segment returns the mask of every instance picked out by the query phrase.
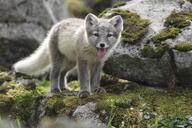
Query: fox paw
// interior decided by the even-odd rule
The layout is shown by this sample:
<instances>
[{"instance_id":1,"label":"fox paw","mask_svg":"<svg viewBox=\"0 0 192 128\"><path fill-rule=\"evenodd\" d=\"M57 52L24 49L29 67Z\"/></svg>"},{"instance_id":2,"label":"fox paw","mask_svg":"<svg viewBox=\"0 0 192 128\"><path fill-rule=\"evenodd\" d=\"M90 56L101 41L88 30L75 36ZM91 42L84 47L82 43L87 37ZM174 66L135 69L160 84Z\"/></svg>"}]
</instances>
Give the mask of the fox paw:
<instances>
[{"instance_id":1,"label":"fox paw","mask_svg":"<svg viewBox=\"0 0 192 128\"><path fill-rule=\"evenodd\" d=\"M86 97L90 96L90 92L86 91L80 91L78 95L80 99L81 98L88 98Z\"/></svg>"},{"instance_id":2,"label":"fox paw","mask_svg":"<svg viewBox=\"0 0 192 128\"><path fill-rule=\"evenodd\" d=\"M106 90L102 87L98 87L100 88L96 88L94 91L94 93L98 94L101 93L106 93Z\"/></svg>"}]
</instances>

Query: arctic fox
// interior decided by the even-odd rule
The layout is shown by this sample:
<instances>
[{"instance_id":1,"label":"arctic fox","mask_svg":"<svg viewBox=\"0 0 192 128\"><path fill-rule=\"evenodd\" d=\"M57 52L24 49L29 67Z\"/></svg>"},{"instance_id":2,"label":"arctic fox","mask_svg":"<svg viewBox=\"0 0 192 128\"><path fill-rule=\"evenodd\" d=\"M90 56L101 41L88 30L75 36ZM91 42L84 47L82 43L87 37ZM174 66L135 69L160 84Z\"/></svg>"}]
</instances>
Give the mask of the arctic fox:
<instances>
[{"instance_id":1,"label":"arctic fox","mask_svg":"<svg viewBox=\"0 0 192 128\"><path fill-rule=\"evenodd\" d=\"M122 17L118 15L108 19L99 18L94 15L90 13L86 17L84 21L83 19L71 18L65 19L53 26L44 41L36 51L28 57L14 64L13 67L15 71L21 73L29 75L38 75L44 73L50 69L51 92L58 92L65 89L65 76L67 72L77 66L78 72L78 78L80 82L80 88L79 97L82 98L89 96L91 92L94 93L104 93L105 89L100 86L100 73L102 69L104 62L108 57L113 50L117 45L120 40L122 29L123 31L123 22Z\"/></svg>"}]
</instances>

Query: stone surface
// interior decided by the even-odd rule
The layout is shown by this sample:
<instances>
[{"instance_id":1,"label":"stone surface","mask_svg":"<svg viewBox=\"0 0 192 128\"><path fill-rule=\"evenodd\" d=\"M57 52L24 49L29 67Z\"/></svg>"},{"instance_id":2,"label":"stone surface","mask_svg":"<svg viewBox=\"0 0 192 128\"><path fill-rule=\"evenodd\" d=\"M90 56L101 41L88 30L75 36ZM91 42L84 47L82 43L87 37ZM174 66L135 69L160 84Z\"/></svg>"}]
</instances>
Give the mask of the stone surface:
<instances>
[{"instance_id":1,"label":"stone surface","mask_svg":"<svg viewBox=\"0 0 192 128\"><path fill-rule=\"evenodd\" d=\"M86 127L87 128L107 128L106 124L102 123L99 119L99 115L98 115L93 111L96 111L97 110L96 105L96 103L92 102L88 102L87 104L80 106L77 107L73 114L73 117L77 120L81 122L82 122L82 126Z\"/></svg>"},{"instance_id":2,"label":"stone surface","mask_svg":"<svg viewBox=\"0 0 192 128\"><path fill-rule=\"evenodd\" d=\"M6 67L10 68L13 63L19 59L29 55L42 41L44 38L47 32L53 24L66 17L66 9L64 5L64 1L62 0L38 0L34 1L28 0L13 0L15 1L9 0L1 0L0 3L0 58L0 65Z\"/></svg>"},{"instance_id":3,"label":"stone surface","mask_svg":"<svg viewBox=\"0 0 192 128\"><path fill-rule=\"evenodd\" d=\"M141 18L150 20L150 24L148 27L149 32L145 36L142 40L137 42L136 45L126 44L127 45L119 44L115 51L113 56L109 58L104 67L104 72L114 75L121 78L133 81L150 85L155 86L167 86L175 74L176 82L183 85L192 86L192 72L191 68L192 64L192 56L191 52L184 52L173 50L173 56L167 51L162 57L158 58L149 58L141 56L141 51L145 44L149 44L153 47L154 45L149 42L150 38L165 29L164 24L165 19L174 11L179 12L189 12L192 8L192 4L186 1L184 2L181 0L168 0L170 1L162 0L133 0L126 3L128 4L117 9L124 10L128 10L136 13L141 16ZM163 42L167 44L172 48L175 44L182 43L192 43L191 37L192 33L192 25L183 29L181 29L181 33L174 39L168 39Z\"/></svg>"}]
</instances>

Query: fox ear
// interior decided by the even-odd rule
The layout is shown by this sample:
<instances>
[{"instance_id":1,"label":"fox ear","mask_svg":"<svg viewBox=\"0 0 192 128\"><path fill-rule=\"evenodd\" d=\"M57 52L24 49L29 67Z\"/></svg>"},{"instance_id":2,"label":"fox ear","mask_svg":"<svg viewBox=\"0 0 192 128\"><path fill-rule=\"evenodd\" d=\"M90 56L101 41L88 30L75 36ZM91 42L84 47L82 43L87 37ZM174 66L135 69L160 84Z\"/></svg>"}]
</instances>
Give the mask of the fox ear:
<instances>
[{"instance_id":1,"label":"fox ear","mask_svg":"<svg viewBox=\"0 0 192 128\"><path fill-rule=\"evenodd\" d=\"M86 28L88 28L97 23L98 23L98 19L97 16L93 15L95 14L90 13L86 16L85 21Z\"/></svg>"},{"instance_id":2,"label":"fox ear","mask_svg":"<svg viewBox=\"0 0 192 128\"><path fill-rule=\"evenodd\" d=\"M116 15L118 16L115 16L110 19L109 20L109 21L120 33L123 29L123 20L121 16L120 15Z\"/></svg>"}]
</instances>

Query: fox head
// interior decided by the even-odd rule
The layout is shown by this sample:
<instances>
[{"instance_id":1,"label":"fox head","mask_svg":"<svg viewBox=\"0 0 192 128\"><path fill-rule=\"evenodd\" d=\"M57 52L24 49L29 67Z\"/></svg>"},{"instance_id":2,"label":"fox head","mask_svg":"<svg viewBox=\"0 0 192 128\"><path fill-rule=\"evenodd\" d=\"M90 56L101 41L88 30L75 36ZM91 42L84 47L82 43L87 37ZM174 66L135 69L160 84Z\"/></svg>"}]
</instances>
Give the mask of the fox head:
<instances>
[{"instance_id":1,"label":"fox head","mask_svg":"<svg viewBox=\"0 0 192 128\"><path fill-rule=\"evenodd\" d=\"M123 29L123 20L120 15L115 16L109 19L105 19L99 18L93 14L91 14L91 13L87 15L85 19L85 25L88 42L93 46L96 47L97 51L97 56L101 59L104 57L108 50L109 51L116 46L119 41L120 37L121 37L121 33Z\"/></svg>"}]
</instances>

